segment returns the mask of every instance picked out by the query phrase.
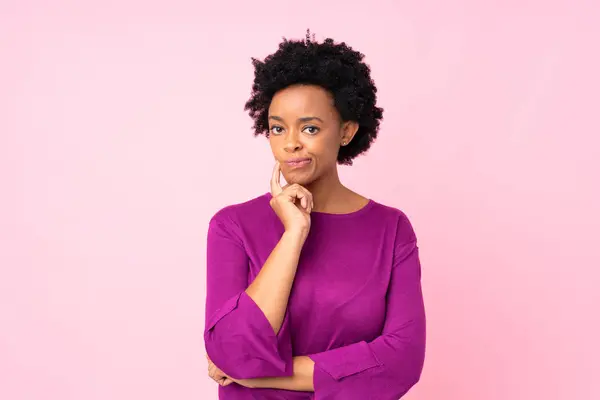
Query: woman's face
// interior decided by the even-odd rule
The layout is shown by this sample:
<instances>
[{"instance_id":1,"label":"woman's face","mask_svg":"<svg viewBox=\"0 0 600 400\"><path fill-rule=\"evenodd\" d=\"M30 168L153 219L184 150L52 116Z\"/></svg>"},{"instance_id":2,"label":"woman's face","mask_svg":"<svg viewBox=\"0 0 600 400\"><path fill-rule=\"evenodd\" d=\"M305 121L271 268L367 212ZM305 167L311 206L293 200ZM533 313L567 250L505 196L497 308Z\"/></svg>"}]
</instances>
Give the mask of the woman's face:
<instances>
[{"instance_id":1,"label":"woman's face","mask_svg":"<svg viewBox=\"0 0 600 400\"><path fill-rule=\"evenodd\" d=\"M276 93L271 102L269 109L269 139L271 148L275 157L281 164L281 169L285 179L289 183L296 183L305 186L335 170L337 166L337 157L340 145L344 141L348 144L358 129L358 124L351 122L342 123L339 115L334 105L333 97L324 89L319 86L311 85L292 85Z\"/></svg>"}]
</instances>

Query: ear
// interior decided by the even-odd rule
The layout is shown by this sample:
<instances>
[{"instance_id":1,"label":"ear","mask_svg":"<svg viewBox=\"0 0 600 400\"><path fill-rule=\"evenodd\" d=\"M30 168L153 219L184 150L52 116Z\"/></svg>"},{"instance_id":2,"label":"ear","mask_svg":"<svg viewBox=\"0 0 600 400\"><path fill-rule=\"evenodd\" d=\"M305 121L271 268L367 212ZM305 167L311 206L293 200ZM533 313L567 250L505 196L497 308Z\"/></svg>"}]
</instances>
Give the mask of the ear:
<instances>
[{"instance_id":1,"label":"ear","mask_svg":"<svg viewBox=\"0 0 600 400\"><path fill-rule=\"evenodd\" d=\"M343 123L341 131L342 132L341 143L342 146L349 144L357 132L359 128L359 126L358 122L354 121L347 121Z\"/></svg>"}]
</instances>

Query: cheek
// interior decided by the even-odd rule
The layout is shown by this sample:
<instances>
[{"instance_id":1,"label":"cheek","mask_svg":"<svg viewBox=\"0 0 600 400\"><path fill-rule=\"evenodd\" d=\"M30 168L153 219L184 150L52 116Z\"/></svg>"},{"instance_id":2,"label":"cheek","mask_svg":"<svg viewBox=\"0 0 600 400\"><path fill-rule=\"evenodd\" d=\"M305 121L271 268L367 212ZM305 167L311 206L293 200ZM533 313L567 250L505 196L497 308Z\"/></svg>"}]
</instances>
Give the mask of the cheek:
<instances>
[{"instance_id":1,"label":"cheek","mask_svg":"<svg viewBox=\"0 0 600 400\"><path fill-rule=\"evenodd\" d=\"M327 165L336 163L337 161L338 148L335 141L329 138L320 142L314 149L314 153L317 154L321 162Z\"/></svg>"}]
</instances>

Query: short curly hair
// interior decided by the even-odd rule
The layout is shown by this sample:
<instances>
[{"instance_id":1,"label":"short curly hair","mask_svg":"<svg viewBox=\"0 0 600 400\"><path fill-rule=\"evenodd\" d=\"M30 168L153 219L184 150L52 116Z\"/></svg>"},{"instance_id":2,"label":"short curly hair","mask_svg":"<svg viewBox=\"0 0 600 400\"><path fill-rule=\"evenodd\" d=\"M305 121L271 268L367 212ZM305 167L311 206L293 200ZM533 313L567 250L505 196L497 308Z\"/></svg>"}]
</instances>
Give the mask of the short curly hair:
<instances>
[{"instance_id":1,"label":"short curly hair","mask_svg":"<svg viewBox=\"0 0 600 400\"><path fill-rule=\"evenodd\" d=\"M255 70L251 96L244 108L253 120L254 135L269 135L268 110L275 93L293 84L314 84L322 87L332 94L335 106L343 121L356 121L360 126L351 143L340 148L337 160L339 164L352 165L352 160L369 149L372 143L376 139L384 109L376 106L376 97L377 89L371 77L370 67L363 61L364 55L354 50L344 42L336 44L333 39L329 38L318 44L308 29L304 40L289 40L284 38L276 52L268 56L262 61L252 58L252 63Z\"/></svg>"}]
</instances>

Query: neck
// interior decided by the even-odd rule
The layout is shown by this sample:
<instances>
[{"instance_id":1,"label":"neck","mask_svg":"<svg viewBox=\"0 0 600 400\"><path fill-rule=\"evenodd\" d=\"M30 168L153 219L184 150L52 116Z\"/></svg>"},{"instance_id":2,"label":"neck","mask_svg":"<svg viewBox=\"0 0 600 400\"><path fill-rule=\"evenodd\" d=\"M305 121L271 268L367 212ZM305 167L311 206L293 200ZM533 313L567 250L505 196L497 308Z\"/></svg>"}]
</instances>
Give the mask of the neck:
<instances>
[{"instance_id":1,"label":"neck","mask_svg":"<svg viewBox=\"0 0 600 400\"><path fill-rule=\"evenodd\" d=\"M343 186L339 178L337 168L335 168L328 174L323 176L309 184L305 187L313 194L314 206L314 211L323 212L335 211L340 202L343 202L343 198L347 196L349 191L345 186Z\"/></svg>"}]
</instances>

